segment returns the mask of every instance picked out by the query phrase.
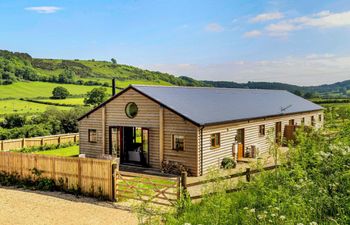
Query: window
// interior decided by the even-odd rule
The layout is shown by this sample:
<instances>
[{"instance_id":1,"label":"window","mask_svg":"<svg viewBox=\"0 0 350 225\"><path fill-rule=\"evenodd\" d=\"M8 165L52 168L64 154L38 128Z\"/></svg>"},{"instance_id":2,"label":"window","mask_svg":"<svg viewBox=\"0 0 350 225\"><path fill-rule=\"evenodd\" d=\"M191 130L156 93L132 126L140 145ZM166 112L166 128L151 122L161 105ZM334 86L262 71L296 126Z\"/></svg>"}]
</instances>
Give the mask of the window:
<instances>
[{"instance_id":1,"label":"window","mask_svg":"<svg viewBox=\"0 0 350 225\"><path fill-rule=\"evenodd\" d=\"M322 119L322 114L319 114L319 120L321 123Z\"/></svg>"},{"instance_id":2,"label":"window","mask_svg":"<svg viewBox=\"0 0 350 225\"><path fill-rule=\"evenodd\" d=\"M314 116L311 116L311 125L314 126L315 126L315 120Z\"/></svg>"},{"instance_id":3,"label":"window","mask_svg":"<svg viewBox=\"0 0 350 225\"><path fill-rule=\"evenodd\" d=\"M289 120L289 125L294 125L294 119L290 119L292 120Z\"/></svg>"},{"instance_id":4,"label":"window","mask_svg":"<svg viewBox=\"0 0 350 225\"><path fill-rule=\"evenodd\" d=\"M183 151L184 149L184 136L178 135L172 135L172 149L178 151Z\"/></svg>"},{"instance_id":5,"label":"window","mask_svg":"<svg viewBox=\"0 0 350 225\"><path fill-rule=\"evenodd\" d=\"M96 143L97 141L97 133L96 129L89 129L88 132L88 141L92 143Z\"/></svg>"},{"instance_id":6,"label":"window","mask_svg":"<svg viewBox=\"0 0 350 225\"><path fill-rule=\"evenodd\" d=\"M212 148L216 148L220 147L220 133L213 133L215 134L211 134L211 146Z\"/></svg>"},{"instance_id":7,"label":"window","mask_svg":"<svg viewBox=\"0 0 350 225\"><path fill-rule=\"evenodd\" d=\"M264 136L265 134L265 125L259 125L259 134L260 136Z\"/></svg>"},{"instance_id":8,"label":"window","mask_svg":"<svg viewBox=\"0 0 350 225\"><path fill-rule=\"evenodd\" d=\"M305 123L305 118L303 118L305 117L301 118L301 125L304 125Z\"/></svg>"},{"instance_id":9,"label":"window","mask_svg":"<svg viewBox=\"0 0 350 225\"><path fill-rule=\"evenodd\" d=\"M132 118L133 118L137 115L138 111L138 107L137 107L136 103L132 102L130 102L126 105L125 110L125 112L127 116L127 117Z\"/></svg>"}]
</instances>

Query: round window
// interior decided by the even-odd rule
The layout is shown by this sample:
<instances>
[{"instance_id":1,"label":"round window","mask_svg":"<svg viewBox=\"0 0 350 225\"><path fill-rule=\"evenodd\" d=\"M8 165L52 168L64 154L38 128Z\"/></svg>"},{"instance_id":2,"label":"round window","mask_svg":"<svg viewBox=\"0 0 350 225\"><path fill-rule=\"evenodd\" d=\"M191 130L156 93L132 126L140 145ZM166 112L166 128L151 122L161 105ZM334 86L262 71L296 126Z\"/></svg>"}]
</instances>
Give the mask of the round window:
<instances>
[{"instance_id":1,"label":"round window","mask_svg":"<svg viewBox=\"0 0 350 225\"><path fill-rule=\"evenodd\" d=\"M138 113L138 109L137 105L133 102L129 102L126 106L125 108L125 112L128 117L130 118L134 118L137 114Z\"/></svg>"}]
</instances>

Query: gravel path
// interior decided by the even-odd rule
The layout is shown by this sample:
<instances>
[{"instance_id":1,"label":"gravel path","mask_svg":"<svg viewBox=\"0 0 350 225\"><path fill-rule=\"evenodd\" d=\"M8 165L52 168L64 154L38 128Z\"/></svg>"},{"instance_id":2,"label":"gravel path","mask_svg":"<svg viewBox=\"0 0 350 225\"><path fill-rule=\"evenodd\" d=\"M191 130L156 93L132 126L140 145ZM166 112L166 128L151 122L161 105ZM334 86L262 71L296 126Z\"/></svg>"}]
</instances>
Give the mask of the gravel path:
<instances>
[{"instance_id":1,"label":"gravel path","mask_svg":"<svg viewBox=\"0 0 350 225\"><path fill-rule=\"evenodd\" d=\"M122 209L118 209L113 203L103 202L98 201L91 198L77 198L71 195L54 192L35 192L18 189L4 188L0 188L0 224L3 225L83 225L125 225L129 225L137 224L137 220L136 215L128 211Z\"/></svg>"}]
</instances>

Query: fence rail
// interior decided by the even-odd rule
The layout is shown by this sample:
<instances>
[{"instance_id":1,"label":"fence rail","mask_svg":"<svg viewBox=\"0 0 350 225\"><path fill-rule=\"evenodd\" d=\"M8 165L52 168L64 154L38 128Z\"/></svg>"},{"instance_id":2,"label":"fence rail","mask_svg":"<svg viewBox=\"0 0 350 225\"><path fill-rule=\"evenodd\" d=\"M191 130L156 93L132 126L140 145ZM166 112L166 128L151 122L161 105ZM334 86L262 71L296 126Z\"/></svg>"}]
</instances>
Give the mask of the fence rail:
<instances>
[{"instance_id":1,"label":"fence rail","mask_svg":"<svg viewBox=\"0 0 350 225\"><path fill-rule=\"evenodd\" d=\"M115 161L109 160L93 159L85 158L49 156L44 155L9 152L0 152L0 171L4 171L8 173L17 173L22 178L27 178L29 177L33 178L32 169L36 169L42 172L42 177L52 178L56 183L63 182L63 186L66 190L81 187L82 193L99 197L101 196L106 197L113 201L114 197L114 192L112 184L112 165Z\"/></svg>"},{"instance_id":2,"label":"fence rail","mask_svg":"<svg viewBox=\"0 0 350 225\"><path fill-rule=\"evenodd\" d=\"M45 145L56 144L66 143L73 142L75 143L79 141L79 134L77 133L74 133L70 134L64 134L47 136L28 138L15 139L5 140L0 141L0 151L6 151L18 149L28 147L32 147Z\"/></svg>"},{"instance_id":3,"label":"fence rail","mask_svg":"<svg viewBox=\"0 0 350 225\"><path fill-rule=\"evenodd\" d=\"M232 174L220 177L204 180L191 183L187 184L186 182L182 182L183 189L186 191L187 189L188 188L202 185L214 182L227 180L231 179L245 176L247 182L250 182L251 178L251 175L265 171L273 170L279 167L281 165L271 165L273 166L268 166L260 169L256 169L252 170L250 168L246 168L246 171ZM237 188L232 188L226 190L227 193L239 191L241 189ZM203 198L203 197L202 193L201 195L191 196L191 200L194 200ZM186 174L187 173L183 174L181 180L186 180ZM215 192L213 193L209 193L211 194L215 194Z\"/></svg>"}]
</instances>

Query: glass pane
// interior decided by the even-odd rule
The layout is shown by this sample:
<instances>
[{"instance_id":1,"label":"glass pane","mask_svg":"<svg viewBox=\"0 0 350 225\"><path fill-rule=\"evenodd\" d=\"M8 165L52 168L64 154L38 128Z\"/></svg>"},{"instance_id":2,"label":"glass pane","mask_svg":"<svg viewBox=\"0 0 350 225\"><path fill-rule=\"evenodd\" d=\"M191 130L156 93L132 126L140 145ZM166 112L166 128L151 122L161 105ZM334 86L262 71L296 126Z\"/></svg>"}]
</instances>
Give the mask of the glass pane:
<instances>
[{"instance_id":1,"label":"glass pane","mask_svg":"<svg viewBox=\"0 0 350 225\"><path fill-rule=\"evenodd\" d=\"M114 155L118 157L120 157L120 129L118 128L112 128L111 131L111 139L112 155Z\"/></svg>"}]
</instances>

